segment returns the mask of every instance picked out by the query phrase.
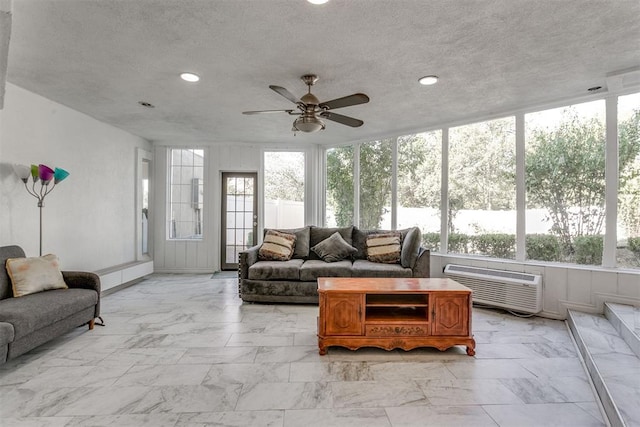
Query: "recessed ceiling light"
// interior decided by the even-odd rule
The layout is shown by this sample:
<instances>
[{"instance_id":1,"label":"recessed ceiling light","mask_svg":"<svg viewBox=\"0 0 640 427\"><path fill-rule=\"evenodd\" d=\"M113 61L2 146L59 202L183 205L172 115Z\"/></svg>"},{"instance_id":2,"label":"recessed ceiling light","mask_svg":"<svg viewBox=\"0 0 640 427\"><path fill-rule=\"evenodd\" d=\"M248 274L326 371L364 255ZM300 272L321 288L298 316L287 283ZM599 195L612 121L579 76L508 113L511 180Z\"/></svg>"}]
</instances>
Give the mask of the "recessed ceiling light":
<instances>
[{"instance_id":1,"label":"recessed ceiling light","mask_svg":"<svg viewBox=\"0 0 640 427\"><path fill-rule=\"evenodd\" d=\"M144 101L139 101L138 104L144 107L149 108L154 108L156 107L152 104L148 102Z\"/></svg>"},{"instance_id":2,"label":"recessed ceiling light","mask_svg":"<svg viewBox=\"0 0 640 427\"><path fill-rule=\"evenodd\" d=\"M310 3L315 5L319 5L327 3L330 0L306 0Z\"/></svg>"},{"instance_id":3,"label":"recessed ceiling light","mask_svg":"<svg viewBox=\"0 0 640 427\"><path fill-rule=\"evenodd\" d=\"M426 76L419 79L419 83L423 85L432 85L438 82L438 77L434 75L428 75L430 76Z\"/></svg>"},{"instance_id":4,"label":"recessed ceiling light","mask_svg":"<svg viewBox=\"0 0 640 427\"><path fill-rule=\"evenodd\" d=\"M197 75L192 73L183 73L179 76L185 81L190 82L198 82L200 79L201 78Z\"/></svg>"}]
</instances>

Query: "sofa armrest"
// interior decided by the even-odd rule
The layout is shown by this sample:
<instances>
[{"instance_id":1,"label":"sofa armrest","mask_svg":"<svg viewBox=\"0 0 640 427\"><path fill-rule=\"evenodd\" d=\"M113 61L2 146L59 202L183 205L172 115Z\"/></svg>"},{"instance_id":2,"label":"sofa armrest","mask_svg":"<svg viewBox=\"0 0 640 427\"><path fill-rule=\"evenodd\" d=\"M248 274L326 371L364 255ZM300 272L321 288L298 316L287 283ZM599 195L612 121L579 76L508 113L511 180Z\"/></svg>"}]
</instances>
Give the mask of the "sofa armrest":
<instances>
[{"instance_id":1,"label":"sofa armrest","mask_svg":"<svg viewBox=\"0 0 640 427\"><path fill-rule=\"evenodd\" d=\"M62 275L65 282L69 288L78 288L92 290L96 291L98 295L98 303L97 303L94 317L99 317L100 313L100 307L101 285L99 276L96 274L91 272L73 271L62 271Z\"/></svg>"},{"instance_id":2,"label":"sofa armrest","mask_svg":"<svg viewBox=\"0 0 640 427\"><path fill-rule=\"evenodd\" d=\"M413 269L413 277L417 277L426 278L430 277L430 250L423 247L420 247L419 253L417 258L416 263Z\"/></svg>"},{"instance_id":3,"label":"sofa armrest","mask_svg":"<svg viewBox=\"0 0 640 427\"><path fill-rule=\"evenodd\" d=\"M244 279L248 279L248 270L251 265L255 264L258 260L258 254L260 245L256 245L244 251L239 252L239 278Z\"/></svg>"},{"instance_id":4,"label":"sofa armrest","mask_svg":"<svg viewBox=\"0 0 640 427\"><path fill-rule=\"evenodd\" d=\"M239 252L238 273L238 296L241 297L242 291L241 292L242 282L243 279L248 279L248 271L250 266L254 264L258 261L258 254L260 245L256 245L244 251Z\"/></svg>"},{"instance_id":5,"label":"sofa armrest","mask_svg":"<svg viewBox=\"0 0 640 427\"><path fill-rule=\"evenodd\" d=\"M96 274L91 272L71 271L62 271L63 278L68 287L73 288L79 288L90 289L94 290L100 294L101 290L100 277Z\"/></svg>"}]
</instances>

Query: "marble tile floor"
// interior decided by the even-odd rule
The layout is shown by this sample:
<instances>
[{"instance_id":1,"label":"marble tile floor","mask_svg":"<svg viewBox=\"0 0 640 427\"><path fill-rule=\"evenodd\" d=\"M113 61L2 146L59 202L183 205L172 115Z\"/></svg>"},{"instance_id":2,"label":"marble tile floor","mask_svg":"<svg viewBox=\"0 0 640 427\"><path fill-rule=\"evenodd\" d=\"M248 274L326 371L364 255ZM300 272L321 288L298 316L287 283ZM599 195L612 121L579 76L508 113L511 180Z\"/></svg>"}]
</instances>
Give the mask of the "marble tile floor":
<instances>
[{"instance_id":1,"label":"marble tile floor","mask_svg":"<svg viewBox=\"0 0 640 427\"><path fill-rule=\"evenodd\" d=\"M387 351L373 348L354 351L331 347L326 356L319 356L315 337L318 306L245 304L237 297L236 279L211 279L211 275L157 275L153 275L136 285L104 297L101 310L107 326L93 329L79 328L0 367L0 426L169 426L395 426L606 426L594 393L564 322L540 318L518 318L500 311L473 309L473 330L477 342L476 357L467 356L462 346L443 352L433 349Z\"/></svg>"}]
</instances>

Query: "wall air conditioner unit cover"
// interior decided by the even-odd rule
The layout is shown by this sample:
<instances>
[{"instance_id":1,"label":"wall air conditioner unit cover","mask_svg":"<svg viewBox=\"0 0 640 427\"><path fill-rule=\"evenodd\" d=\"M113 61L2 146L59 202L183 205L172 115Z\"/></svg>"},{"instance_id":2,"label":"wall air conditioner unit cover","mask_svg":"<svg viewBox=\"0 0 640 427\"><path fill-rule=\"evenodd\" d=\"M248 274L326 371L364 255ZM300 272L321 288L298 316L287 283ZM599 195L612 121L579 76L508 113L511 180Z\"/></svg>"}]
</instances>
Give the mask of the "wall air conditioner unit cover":
<instances>
[{"instance_id":1,"label":"wall air conditioner unit cover","mask_svg":"<svg viewBox=\"0 0 640 427\"><path fill-rule=\"evenodd\" d=\"M444 275L473 290L473 301L479 303L527 313L539 313L542 309L542 277L538 275L466 266L447 264L444 271Z\"/></svg>"}]
</instances>

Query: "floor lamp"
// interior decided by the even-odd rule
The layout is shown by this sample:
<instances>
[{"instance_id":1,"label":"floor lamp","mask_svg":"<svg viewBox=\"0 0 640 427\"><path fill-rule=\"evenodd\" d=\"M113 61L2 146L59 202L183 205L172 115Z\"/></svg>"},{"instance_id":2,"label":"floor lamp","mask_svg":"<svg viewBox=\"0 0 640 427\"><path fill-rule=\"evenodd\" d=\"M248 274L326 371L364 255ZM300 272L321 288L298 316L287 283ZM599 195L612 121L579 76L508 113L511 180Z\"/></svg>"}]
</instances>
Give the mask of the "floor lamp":
<instances>
[{"instance_id":1,"label":"floor lamp","mask_svg":"<svg viewBox=\"0 0 640 427\"><path fill-rule=\"evenodd\" d=\"M39 241L39 251L41 257L42 255L42 209L44 206L44 198L54 189L57 184L69 176L69 172L63 169L58 168L52 169L44 164L27 166L15 164L13 167L14 171L23 182L28 193L33 196L38 200L39 214L39 230L40 234ZM32 182L31 186L28 185L30 176L32 178ZM39 188L37 188L37 183L39 183Z\"/></svg>"}]
</instances>

